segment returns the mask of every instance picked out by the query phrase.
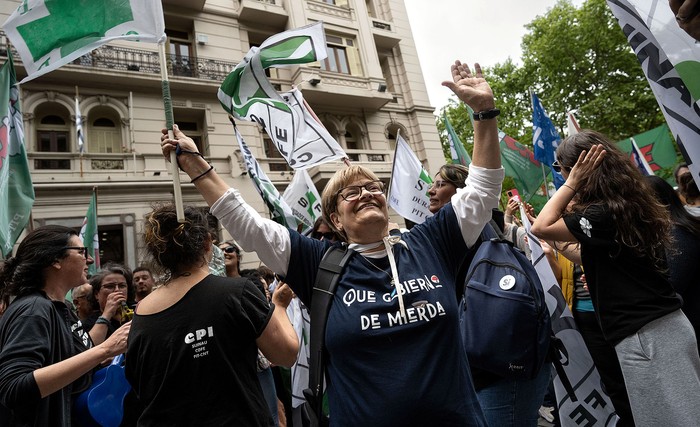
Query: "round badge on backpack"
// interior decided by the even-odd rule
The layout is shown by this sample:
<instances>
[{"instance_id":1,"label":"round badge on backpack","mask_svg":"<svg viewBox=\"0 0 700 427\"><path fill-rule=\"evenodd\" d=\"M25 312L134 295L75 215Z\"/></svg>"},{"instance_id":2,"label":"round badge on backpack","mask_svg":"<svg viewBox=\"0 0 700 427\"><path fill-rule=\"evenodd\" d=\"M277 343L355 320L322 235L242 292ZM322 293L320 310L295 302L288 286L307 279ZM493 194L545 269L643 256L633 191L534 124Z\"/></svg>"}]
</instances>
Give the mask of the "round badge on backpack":
<instances>
[{"instance_id":1,"label":"round badge on backpack","mask_svg":"<svg viewBox=\"0 0 700 427\"><path fill-rule=\"evenodd\" d=\"M505 275L500 279L499 283L499 287L504 290L508 290L512 289L515 285L516 284L516 280L514 276L510 275Z\"/></svg>"}]
</instances>

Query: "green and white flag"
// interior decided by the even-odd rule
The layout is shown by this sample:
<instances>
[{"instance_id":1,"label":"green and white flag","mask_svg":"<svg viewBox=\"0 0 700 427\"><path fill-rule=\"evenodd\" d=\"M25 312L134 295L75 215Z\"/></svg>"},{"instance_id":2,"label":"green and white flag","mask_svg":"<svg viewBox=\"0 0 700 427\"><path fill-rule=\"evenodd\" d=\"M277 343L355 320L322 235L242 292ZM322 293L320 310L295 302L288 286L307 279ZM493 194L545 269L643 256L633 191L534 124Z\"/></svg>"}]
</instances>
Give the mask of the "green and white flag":
<instances>
[{"instance_id":1,"label":"green and white flag","mask_svg":"<svg viewBox=\"0 0 700 427\"><path fill-rule=\"evenodd\" d=\"M523 201L530 202L544 182L540 162L535 159L534 154L531 150L503 132L499 130L501 161L507 175L514 179L516 186L523 197Z\"/></svg>"},{"instance_id":2,"label":"green and white flag","mask_svg":"<svg viewBox=\"0 0 700 427\"><path fill-rule=\"evenodd\" d=\"M81 228L80 237L83 243L83 246L87 247L89 255L93 258L94 263L89 266L89 274L96 274L100 269L99 242L97 207L97 192L93 189L92 197Z\"/></svg>"},{"instance_id":3,"label":"green and white flag","mask_svg":"<svg viewBox=\"0 0 700 427\"><path fill-rule=\"evenodd\" d=\"M283 94L277 93L265 74L265 68L318 61L327 57L326 42L321 22L301 28L287 31L273 36L264 41L260 46L251 48L244 58L226 78L218 91L218 99L225 110L236 118L256 122L264 128L279 151L293 169L304 169L347 156L337 142L314 117L305 105L301 92L297 89Z\"/></svg>"},{"instance_id":4,"label":"green and white flag","mask_svg":"<svg viewBox=\"0 0 700 427\"><path fill-rule=\"evenodd\" d=\"M606 0L639 61L673 135L696 181L700 183L700 102L700 45L677 25L674 14L665 2L654 0Z\"/></svg>"},{"instance_id":5,"label":"green and white flag","mask_svg":"<svg viewBox=\"0 0 700 427\"><path fill-rule=\"evenodd\" d=\"M460 164L467 167L471 164L471 159L464 146L454 130L448 118L446 113L444 113L444 121L448 139L450 147L450 151L453 164Z\"/></svg>"},{"instance_id":6,"label":"green and white flag","mask_svg":"<svg viewBox=\"0 0 700 427\"><path fill-rule=\"evenodd\" d=\"M306 229L310 230L313 226L316 220L322 216L321 198L311 178L306 170L298 170L295 174L291 182L283 194L283 198L291 208L294 215L300 223L303 223Z\"/></svg>"},{"instance_id":7,"label":"green and white flag","mask_svg":"<svg viewBox=\"0 0 700 427\"><path fill-rule=\"evenodd\" d=\"M3 28L20 55L28 74L21 84L54 70L88 53L106 43L116 40L125 40L158 43L164 42L166 38L161 0L23 0L18 8L3 24Z\"/></svg>"},{"instance_id":8,"label":"green and white flag","mask_svg":"<svg viewBox=\"0 0 700 427\"><path fill-rule=\"evenodd\" d=\"M276 188L266 175L245 143L242 136L236 127L233 127L245 162L248 174L260 195L270 211L272 220L288 228L297 229L297 221L290 207L281 196Z\"/></svg>"},{"instance_id":9,"label":"green and white flag","mask_svg":"<svg viewBox=\"0 0 700 427\"><path fill-rule=\"evenodd\" d=\"M82 121L78 97L76 95L75 102L75 109L76 127L76 131L78 150L81 155L83 154L84 150L85 142Z\"/></svg>"},{"instance_id":10,"label":"green and white flag","mask_svg":"<svg viewBox=\"0 0 700 427\"><path fill-rule=\"evenodd\" d=\"M421 163L411 149L407 142L398 133L396 141L396 147L390 185L389 204L399 215L415 223L421 223L433 214L429 211L430 198L428 194L428 190L433 181L429 173L423 168Z\"/></svg>"},{"instance_id":11,"label":"green and white flag","mask_svg":"<svg viewBox=\"0 0 700 427\"><path fill-rule=\"evenodd\" d=\"M11 255L14 244L28 223L35 197L24 144L23 122L19 99L19 89L16 83L16 79L12 56L9 54L8 60L0 69L0 207L0 250L3 257L7 257Z\"/></svg>"}]
</instances>

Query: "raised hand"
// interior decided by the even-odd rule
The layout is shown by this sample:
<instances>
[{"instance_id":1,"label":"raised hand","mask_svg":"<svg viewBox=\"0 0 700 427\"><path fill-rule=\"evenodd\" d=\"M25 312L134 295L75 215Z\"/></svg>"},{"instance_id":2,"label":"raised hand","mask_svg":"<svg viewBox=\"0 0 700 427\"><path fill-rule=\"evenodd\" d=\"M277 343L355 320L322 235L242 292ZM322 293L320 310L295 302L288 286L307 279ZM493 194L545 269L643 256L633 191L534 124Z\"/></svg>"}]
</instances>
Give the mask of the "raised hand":
<instances>
[{"instance_id":1,"label":"raised hand","mask_svg":"<svg viewBox=\"0 0 700 427\"><path fill-rule=\"evenodd\" d=\"M669 0L669 4L671 9L675 15L676 21L681 29L682 29L697 41L700 41L700 0Z\"/></svg>"},{"instance_id":2,"label":"raised hand","mask_svg":"<svg viewBox=\"0 0 700 427\"><path fill-rule=\"evenodd\" d=\"M173 139L169 139L168 130L166 129L162 129L161 142L161 148L166 160L170 161L170 151L177 149L178 144L182 150L198 153L198 149L193 140L185 135L181 130L180 132L178 125L174 124L173 127Z\"/></svg>"},{"instance_id":3,"label":"raised hand","mask_svg":"<svg viewBox=\"0 0 700 427\"><path fill-rule=\"evenodd\" d=\"M566 182L572 189L576 190L578 181L583 177L588 175L601 163L607 152L602 145L598 144L592 146L590 150L581 152L576 163L570 172Z\"/></svg>"},{"instance_id":4,"label":"raised hand","mask_svg":"<svg viewBox=\"0 0 700 427\"><path fill-rule=\"evenodd\" d=\"M456 60L451 69L453 81L445 81L441 84L453 91L458 97L461 100L472 108L476 112L493 109L495 105L493 93L489 85L483 77L481 67L477 62L474 66L475 72L473 75L468 65Z\"/></svg>"}]
</instances>

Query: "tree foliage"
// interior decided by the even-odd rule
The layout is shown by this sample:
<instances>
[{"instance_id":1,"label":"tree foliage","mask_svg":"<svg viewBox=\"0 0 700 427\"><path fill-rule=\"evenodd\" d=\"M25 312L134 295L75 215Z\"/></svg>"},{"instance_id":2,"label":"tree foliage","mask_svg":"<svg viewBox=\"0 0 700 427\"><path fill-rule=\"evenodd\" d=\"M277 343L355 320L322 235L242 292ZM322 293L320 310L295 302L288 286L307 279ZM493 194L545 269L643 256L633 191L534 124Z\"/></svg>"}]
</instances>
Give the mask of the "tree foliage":
<instances>
[{"instance_id":1,"label":"tree foliage","mask_svg":"<svg viewBox=\"0 0 700 427\"><path fill-rule=\"evenodd\" d=\"M532 135L530 89L538 95L553 122L563 136L566 123L565 111L574 110L581 126L600 131L616 141L646 131L663 123L663 117L636 57L629 46L618 24L604 0L588 0L578 9L567 0L560 0L556 5L527 25L527 33L522 40L522 65L517 65L510 59L485 69L485 75L496 96L496 102L502 112L498 127L525 145L531 145ZM452 98L447 106L443 108L463 142L471 141L473 133L466 110L456 99ZM444 127L441 116L438 120L438 129L444 136ZM443 137L443 147L448 144Z\"/></svg>"}]
</instances>

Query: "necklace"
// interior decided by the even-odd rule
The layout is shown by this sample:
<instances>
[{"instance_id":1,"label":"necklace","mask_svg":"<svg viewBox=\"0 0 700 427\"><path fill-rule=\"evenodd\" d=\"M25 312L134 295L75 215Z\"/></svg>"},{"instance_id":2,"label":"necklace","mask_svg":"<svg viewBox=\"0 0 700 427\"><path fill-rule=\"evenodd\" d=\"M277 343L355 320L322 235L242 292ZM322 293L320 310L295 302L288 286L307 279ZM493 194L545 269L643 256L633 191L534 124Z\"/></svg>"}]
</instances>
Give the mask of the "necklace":
<instances>
[{"instance_id":1,"label":"necklace","mask_svg":"<svg viewBox=\"0 0 700 427\"><path fill-rule=\"evenodd\" d=\"M362 254L362 259L366 261L370 266L379 271L387 275L390 279L390 283L393 287L394 285L394 280L393 276L383 269L379 267L375 264L367 257L363 255Z\"/></svg>"}]
</instances>

